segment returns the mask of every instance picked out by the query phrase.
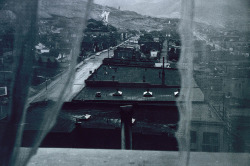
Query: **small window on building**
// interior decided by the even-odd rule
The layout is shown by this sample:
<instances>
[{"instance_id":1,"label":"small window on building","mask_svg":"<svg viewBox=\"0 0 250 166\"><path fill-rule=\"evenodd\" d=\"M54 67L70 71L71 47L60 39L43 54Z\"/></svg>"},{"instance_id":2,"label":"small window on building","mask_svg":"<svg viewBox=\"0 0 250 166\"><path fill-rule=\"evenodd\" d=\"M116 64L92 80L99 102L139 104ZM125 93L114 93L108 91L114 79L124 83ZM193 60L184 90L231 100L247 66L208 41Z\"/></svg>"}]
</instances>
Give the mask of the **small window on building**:
<instances>
[{"instance_id":1,"label":"small window on building","mask_svg":"<svg viewBox=\"0 0 250 166\"><path fill-rule=\"evenodd\" d=\"M204 132L203 135L202 150L202 151L207 152L218 152L219 150L219 134L217 133L208 132Z\"/></svg>"},{"instance_id":2,"label":"small window on building","mask_svg":"<svg viewBox=\"0 0 250 166\"><path fill-rule=\"evenodd\" d=\"M191 131L190 134L190 142L192 143L196 143L197 141L197 132L195 131Z\"/></svg>"}]
</instances>

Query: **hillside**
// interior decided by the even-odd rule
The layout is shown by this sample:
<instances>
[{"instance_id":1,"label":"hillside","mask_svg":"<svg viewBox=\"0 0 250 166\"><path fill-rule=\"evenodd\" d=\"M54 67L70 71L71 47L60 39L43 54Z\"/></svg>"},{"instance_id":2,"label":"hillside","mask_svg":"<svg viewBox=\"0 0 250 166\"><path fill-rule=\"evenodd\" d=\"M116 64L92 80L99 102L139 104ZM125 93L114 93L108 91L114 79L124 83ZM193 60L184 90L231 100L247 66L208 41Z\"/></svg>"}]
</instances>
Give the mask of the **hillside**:
<instances>
[{"instance_id":1,"label":"hillside","mask_svg":"<svg viewBox=\"0 0 250 166\"><path fill-rule=\"evenodd\" d=\"M250 3L245 0L238 1L234 0L223 0L219 1L215 0L211 0L208 2L196 2L195 15L196 21L202 22L208 24L215 26L224 27L228 26L228 24L230 24L234 23L234 27L237 28L237 25L242 24L243 24L249 21L249 11L248 7Z\"/></svg>"},{"instance_id":2,"label":"hillside","mask_svg":"<svg viewBox=\"0 0 250 166\"><path fill-rule=\"evenodd\" d=\"M100 15L103 10L110 11L109 23L118 28L143 29L150 30L154 30L161 29L167 25L168 21L165 19L154 17L160 17L179 18L180 16L181 3L180 0L155 0L149 1L135 0L126 0L126 3L121 1L115 1L115 2L106 0L104 4L110 5L117 8L109 7L104 7L100 5L94 4L93 9L90 17L100 21ZM240 26L245 23L249 21L249 9L248 11L249 1L247 0L223 0L219 1L215 0L205 1L201 1L195 0L195 19L196 21L219 27L225 27L226 24L230 24L233 22L235 26ZM82 18L84 15L84 11L86 11L86 0L52 0L40 0L39 11L39 15L41 19L47 18L51 18L55 16L59 16L72 19L73 18ZM13 0L5 0L6 2L4 10L12 10L13 6ZM8 11L5 18L5 14L1 13L0 17L4 20L9 17ZM122 10L117 9L119 3L123 4ZM139 12L145 15L142 15L135 12L123 10L128 9ZM152 16L144 16L146 15L151 15Z\"/></svg>"},{"instance_id":3,"label":"hillside","mask_svg":"<svg viewBox=\"0 0 250 166\"><path fill-rule=\"evenodd\" d=\"M238 24L243 24L249 21L249 17L250 11L249 12L250 0L207 0L209 1L201 0L194 0L195 4L195 20L199 22L205 23L217 27L223 27L234 22L234 26L240 25ZM96 3L104 5L112 6L117 8L119 6L124 10L128 9L142 14L156 17L175 18L180 18L181 12L181 0L127 0L123 1L119 0L114 1L108 0L95 0Z\"/></svg>"},{"instance_id":4,"label":"hillside","mask_svg":"<svg viewBox=\"0 0 250 166\"><path fill-rule=\"evenodd\" d=\"M100 5L94 4L92 7L92 11L90 15L90 17L100 21L100 16L103 10L108 11L110 12L109 19L109 23L114 26L118 28L125 29L134 29L141 30L139 29L152 30L159 30L166 26L168 22L168 20L159 18L155 18L141 15L135 12L129 11L122 11L115 8L109 7L104 7ZM81 0L75 0L74 2L67 0L55 0L52 2L48 0L42 0L39 9L39 16L42 18L49 18L53 16L60 16L68 18L82 18L84 15L84 11L86 11L86 2Z\"/></svg>"},{"instance_id":5,"label":"hillside","mask_svg":"<svg viewBox=\"0 0 250 166\"><path fill-rule=\"evenodd\" d=\"M137 12L144 15L147 15L155 17L177 18L180 18L181 0L135 0L127 0L123 1L119 0L114 1L108 0L96 0L94 1L98 4L110 6L117 8L120 6L121 9L124 10L129 10Z\"/></svg>"}]
</instances>

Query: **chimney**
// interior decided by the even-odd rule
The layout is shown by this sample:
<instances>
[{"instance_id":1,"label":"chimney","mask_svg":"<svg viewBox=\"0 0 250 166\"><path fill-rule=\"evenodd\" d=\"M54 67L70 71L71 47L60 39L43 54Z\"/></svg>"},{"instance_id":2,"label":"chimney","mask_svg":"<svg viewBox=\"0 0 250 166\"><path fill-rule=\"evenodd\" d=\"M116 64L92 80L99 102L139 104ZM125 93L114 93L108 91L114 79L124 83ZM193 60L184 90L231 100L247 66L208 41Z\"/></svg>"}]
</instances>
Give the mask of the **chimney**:
<instances>
[{"instance_id":1,"label":"chimney","mask_svg":"<svg viewBox=\"0 0 250 166\"><path fill-rule=\"evenodd\" d=\"M162 71L162 85L165 85L165 71L164 70L165 66L163 65L165 65L164 61L164 57L163 56L163 60Z\"/></svg>"}]
</instances>

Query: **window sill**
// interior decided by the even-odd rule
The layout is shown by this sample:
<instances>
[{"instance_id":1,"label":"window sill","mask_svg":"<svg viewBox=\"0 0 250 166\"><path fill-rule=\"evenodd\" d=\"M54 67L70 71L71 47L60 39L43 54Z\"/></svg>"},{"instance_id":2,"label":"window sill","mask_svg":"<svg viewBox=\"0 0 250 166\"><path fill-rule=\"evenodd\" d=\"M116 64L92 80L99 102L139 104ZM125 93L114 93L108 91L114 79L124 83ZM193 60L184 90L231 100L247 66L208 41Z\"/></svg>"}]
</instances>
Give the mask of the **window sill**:
<instances>
[{"instance_id":1,"label":"window sill","mask_svg":"<svg viewBox=\"0 0 250 166\"><path fill-rule=\"evenodd\" d=\"M97 166L99 165L103 166L120 165L142 165L146 166L157 165L164 165L179 166L180 164L179 153L170 151L140 151L118 150L112 150L90 149L76 149L54 148L40 148L35 156L31 160L27 166L42 166L46 165L51 166L58 165L62 166L75 165L93 165ZM246 166L250 165L250 154L244 153L218 153L196 152L191 152L190 161L190 165L209 166L207 165L218 166L232 166L237 165ZM25 150L26 148L21 149Z\"/></svg>"}]
</instances>

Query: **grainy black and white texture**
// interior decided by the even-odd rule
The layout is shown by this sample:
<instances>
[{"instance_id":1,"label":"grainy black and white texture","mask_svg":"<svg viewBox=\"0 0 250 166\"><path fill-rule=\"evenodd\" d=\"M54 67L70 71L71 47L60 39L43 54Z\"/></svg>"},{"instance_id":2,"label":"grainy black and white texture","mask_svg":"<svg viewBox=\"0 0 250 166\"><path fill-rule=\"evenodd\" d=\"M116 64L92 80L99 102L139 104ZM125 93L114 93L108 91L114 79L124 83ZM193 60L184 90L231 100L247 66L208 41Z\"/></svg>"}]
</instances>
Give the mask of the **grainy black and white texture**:
<instances>
[{"instance_id":1,"label":"grainy black and white texture","mask_svg":"<svg viewBox=\"0 0 250 166\"><path fill-rule=\"evenodd\" d=\"M175 165L189 165L195 162L191 151L222 152L233 152L250 153L250 123L250 70L249 43L250 39L249 18L249 2L245 0L212 0L208 1L202 0L127 0L121 1L95 0L35 0L0 0L0 104L1 108L0 117L0 165L6 166L27 165L32 156L34 156L43 140L57 122L57 118L61 120L70 119L71 124L65 127L73 128L75 118L78 112L74 110L71 117L65 117L71 113L60 112L64 102L77 98L81 100L88 98L87 92L92 92L91 88L84 91L85 80L106 78L111 79L107 72L102 75L97 74L100 70L95 71L95 75L89 76L93 71L101 65L104 54L109 57L114 52L108 49L108 53L95 54L97 47L94 48L94 56L87 51L82 49L82 43L84 36L85 28L93 26L87 23L90 18L100 20L103 13L108 11L108 16L105 20L108 25L109 29L120 29L117 31L135 31L146 34L154 31L169 30L171 22L166 18L177 19L175 31L180 38L181 52L178 62L174 61L180 75L180 91L176 99L179 113L178 130L174 134L178 142L179 155ZM37 46L46 41L51 51L50 57L44 55L46 63L41 58L37 58ZM21 150L25 127L34 132L28 140L30 147ZM111 125L120 122L108 115L99 121ZM144 76L136 81L150 82L145 70L136 69L136 71ZM39 117L31 111L35 104L41 104L43 109L37 110ZM163 49L168 49L169 39L164 42ZM53 59L65 56L68 57L62 60L52 61ZM131 95L130 100L142 100ZM154 129L163 128L164 124L159 124ZM169 52L165 50L163 57L167 58ZM144 100L152 103L158 99ZM112 76L113 83L119 77ZM171 29L167 37L170 38L170 33L175 34ZM202 103L198 100L194 102L194 98L202 99ZM237 164L237 159L234 160L230 164ZM131 93L136 93L136 90L130 89ZM109 48L112 39L108 39ZM59 56L57 47L61 47ZM249 161L240 161L248 165ZM174 78L166 78L173 82ZM107 87L107 93L112 92ZM107 69L113 67L108 64ZM86 57L85 61L79 58ZM107 99L112 98L106 94ZM120 68L126 69L126 65ZM159 77L163 76L159 71ZM37 125L29 125L33 122ZM164 164L157 161L156 164ZM203 165L210 165L208 162Z\"/></svg>"}]
</instances>

